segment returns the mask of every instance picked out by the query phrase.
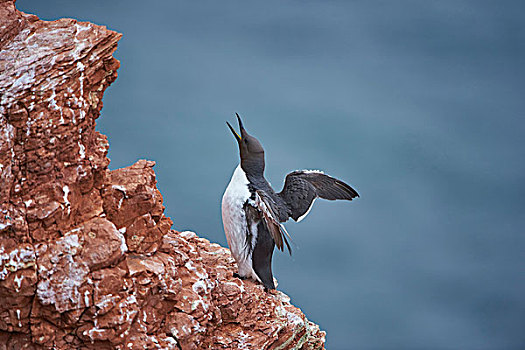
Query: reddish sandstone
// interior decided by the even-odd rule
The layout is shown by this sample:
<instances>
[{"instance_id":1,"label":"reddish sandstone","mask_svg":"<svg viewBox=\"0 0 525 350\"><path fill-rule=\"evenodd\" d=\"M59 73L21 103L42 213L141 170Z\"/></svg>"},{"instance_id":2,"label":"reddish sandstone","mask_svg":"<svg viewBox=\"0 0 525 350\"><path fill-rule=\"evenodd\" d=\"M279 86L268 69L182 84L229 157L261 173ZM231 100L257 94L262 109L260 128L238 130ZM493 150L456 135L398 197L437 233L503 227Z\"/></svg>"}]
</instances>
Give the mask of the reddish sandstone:
<instances>
[{"instance_id":1,"label":"reddish sandstone","mask_svg":"<svg viewBox=\"0 0 525 350\"><path fill-rule=\"evenodd\" d=\"M324 333L289 302L289 298L280 292L266 293L260 285L232 277L235 266L229 251L190 232L178 232L171 229L172 220L164 216L162 197L156 186L154 162L141 160L127 168L108 171L108 143L106 137L95 131L95 120L99 118L104 90L116 79L119 62L112 56L121 35L104 27L69 19L48 22L16 10L13 0L0 0L0 349L155 349L320 349L324 347Z\"/></svg>"}]
</instances>

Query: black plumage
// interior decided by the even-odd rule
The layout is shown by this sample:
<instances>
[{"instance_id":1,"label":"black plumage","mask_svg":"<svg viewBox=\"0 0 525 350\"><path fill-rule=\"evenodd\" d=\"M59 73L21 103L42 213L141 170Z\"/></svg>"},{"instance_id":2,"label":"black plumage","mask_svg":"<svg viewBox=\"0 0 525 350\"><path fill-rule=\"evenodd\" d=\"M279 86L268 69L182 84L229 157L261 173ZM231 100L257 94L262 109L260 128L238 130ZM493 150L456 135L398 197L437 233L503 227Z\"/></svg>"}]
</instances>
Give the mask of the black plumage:
<instances>
[{"instance_id":1,"label":"black plumage","mask_svg":"<svg viewBox=\"0 0 525 350\"><path fill-rule=\"evenodd\" d=\"M341 181L318 171L294 171L286 176L284 187L277 195L284 200L289 210L290 217L297 221L300 217L306 213L312 204L313 200L318 197L329 200L351 200L359 196L357 192L352 187Z\"/></svg>"},{"instance_id":2,"label":"black plumage","mask_svg":"<svg viewBox=\"0 0 525 350\"><path fill-rule=\"evenodd\" d=\"M228 122L227 124L238 142L241 161L240 166L242 174L238 176L247 180L246 185L249 195L244 197L242 207L238 210L243 210L245 215L237 216L225 211L224 201L234 201L232 194L228 194L228 188L223 199L223 218L241 217L245 222L233 227L245 227L245 233L229 232L225 223L226 234L229 240L239 236L245 236L244 251L240 253L231 250L238 263L247 254L251 258L252 268L258 278L267 288L275 289L271 265L274 246L283 252L285 246L291 254L288 234L282 223L291 218L296 221L300 220L307 214L316 198L331 200L351 200L359 196L353 188L344 182L318 171L305 170L292 172L287 175L283 188L279 193L275 192L264 177L265 160L263 147L256 138L248 134L244 128L240 118L237 114L240 131L240 136ZM233 178L228 187L233 185L238 191L238 184L233 184ZM227 210L230 210L231 203Z\"/></svg>"}]
</instances>

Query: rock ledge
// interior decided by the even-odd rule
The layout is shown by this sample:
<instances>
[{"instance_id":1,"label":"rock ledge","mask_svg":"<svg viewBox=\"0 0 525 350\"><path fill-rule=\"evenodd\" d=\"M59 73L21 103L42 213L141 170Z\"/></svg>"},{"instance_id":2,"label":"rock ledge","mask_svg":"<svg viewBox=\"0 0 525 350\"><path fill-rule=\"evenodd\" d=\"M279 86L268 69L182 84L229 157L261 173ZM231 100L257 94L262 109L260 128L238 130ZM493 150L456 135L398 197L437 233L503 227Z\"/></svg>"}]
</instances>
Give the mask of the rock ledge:
<instances>
[{"instance_id":1,"label":"rock ledge","mask_svg":"<svg viewBox=\"0 0 525 350\"><path fill-rule=\"evenodd\" d=\"M0 0L0 349L231 349L323 349L325 333L312 323L281 292L265 293L260 285L232 277L235 266L229 250L190 233L171 230L172 220L164 215L162 197L156 186L154 162L141 160L129 167L108 171L107 138L95 130L95 120L99 117L104 90L116 79L119 62L112 56L121 35L104 27L69 19L47 22L16 10L14 0Z\"/></svg>"}]
</instances>

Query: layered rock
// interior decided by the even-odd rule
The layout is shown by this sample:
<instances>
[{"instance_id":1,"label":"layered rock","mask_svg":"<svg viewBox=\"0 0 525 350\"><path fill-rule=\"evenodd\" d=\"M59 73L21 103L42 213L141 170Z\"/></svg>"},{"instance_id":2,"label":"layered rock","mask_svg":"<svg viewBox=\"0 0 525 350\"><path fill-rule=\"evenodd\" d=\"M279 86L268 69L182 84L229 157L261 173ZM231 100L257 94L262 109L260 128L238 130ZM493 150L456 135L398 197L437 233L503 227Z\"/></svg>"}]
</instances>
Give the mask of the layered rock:
<instances>
[{"instance_id":1,"label":"layered rock","mask_svg":"<svg viewBox=\"0 0 525 350\"><path fill-rule=\"evenodd\" d=\"M172 221L164 214L161 194L156 187L154 162L142 160L127 168L109 171L108 144L106 137L95 130L95 120L99 117L104 90L116 79L119 62L112 56L121 35L104 27L69 19L47 22L16 10L14 1L0 1L0 349L44 348L65 349L155 349L322 349L325 335L279 292L266 293L260 285L234 278L235 265L228 250L190 233L171 230Z\"/></svg>"}]
</instances>

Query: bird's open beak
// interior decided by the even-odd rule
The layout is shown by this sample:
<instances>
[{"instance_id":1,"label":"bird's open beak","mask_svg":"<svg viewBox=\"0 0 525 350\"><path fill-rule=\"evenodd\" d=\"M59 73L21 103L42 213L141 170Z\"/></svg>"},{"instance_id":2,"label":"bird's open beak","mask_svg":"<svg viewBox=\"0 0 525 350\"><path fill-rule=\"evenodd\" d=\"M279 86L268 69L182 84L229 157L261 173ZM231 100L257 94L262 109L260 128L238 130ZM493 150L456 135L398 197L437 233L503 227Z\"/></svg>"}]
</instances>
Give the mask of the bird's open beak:
<instances>
[{"instance_id":1,"label":"bird's open beak","mask_svg":"<svg viewBox=\"0 0 525 350\"><path fill-rule=\"evenodd\" d=\"M226 122L228 126L234 135L237 141L240 143L242 140L241 136L239 135L229 123L230 122Z\"/></svg>"},{"instance_id":2,"label":"bird's open beak","mask_svg":"<svg viewBox=\"0 0 525 350\"><path fill-rule=\"evenodd\" d=\"M228 126L232 132L236 139L239 143L242 141L242 137L236 132L229 122L226 122ZM236 113L241 134L241 135L245 135L246 133L239 115Z\"/></svg>"}]
</instances>

